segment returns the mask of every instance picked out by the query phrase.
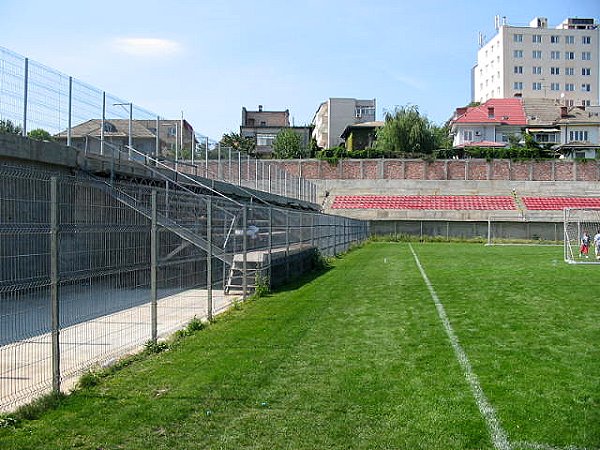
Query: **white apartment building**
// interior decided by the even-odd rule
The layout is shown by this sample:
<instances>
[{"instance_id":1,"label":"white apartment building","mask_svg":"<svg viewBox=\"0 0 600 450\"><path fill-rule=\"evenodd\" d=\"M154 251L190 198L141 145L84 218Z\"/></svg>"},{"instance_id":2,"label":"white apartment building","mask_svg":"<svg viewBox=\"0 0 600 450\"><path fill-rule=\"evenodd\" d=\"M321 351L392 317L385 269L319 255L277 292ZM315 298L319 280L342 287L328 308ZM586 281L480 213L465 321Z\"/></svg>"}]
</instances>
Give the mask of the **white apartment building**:
<instances>
[{"instance_id":1,"label":"white apartment building","mask_svg":"<svg viewBox=\"0 0 600 450\"><path fill-rule=\"evenodd\" d=\"M600 29L595 19L581 18L568 18L555 28L548 28L547 18L538 17L532 20L529 26L511 26L500 22L498 18L496 26L498 33L480 48L477 55L477 65L473 68L472 79L472 101L483 102L492 98L504 98L517 97L554 99L566 106L582 106L599 105L599 51Z\"/></svg>"},{"instance_id":2,"label":"white apartment building","mask_svg":"<svg viewBox=\"0 0 600 450\"><path fill-rule=\"evenodd\" d=\"M315 114L312 123L314 125L313 134L318 146L322 148L329 148L337 146L343 143L341 136L348 125L375 121L376 107L376 100L359 100L352 98L330 98L321 104Z\"/></svg>"}]
</instances>

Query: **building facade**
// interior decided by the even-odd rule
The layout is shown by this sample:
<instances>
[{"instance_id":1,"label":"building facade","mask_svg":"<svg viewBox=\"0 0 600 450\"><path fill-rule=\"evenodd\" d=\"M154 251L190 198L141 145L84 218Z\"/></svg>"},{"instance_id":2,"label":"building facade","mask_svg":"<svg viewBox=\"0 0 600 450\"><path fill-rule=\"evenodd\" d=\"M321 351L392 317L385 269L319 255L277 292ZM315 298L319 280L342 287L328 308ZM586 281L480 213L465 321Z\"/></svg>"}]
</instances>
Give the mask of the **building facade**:
<instances>
[{"instance_id":1,"label":"building facade","mask_svg":"<svg viewBox=\"0 0 600 450\"><path fill-rule=\"evenodd\" d=\"M472 101L483 102L492 98L508 98L512 97L545 98L559 101L565 106L582 106L599 105L599 45L600 31L596 20L591 18L568 18L555 28L548 28L547 18L539 17L532 20L529 26L512 26L497 20L497 34L478 50L477 61L472 74Z\"/></svg>"},{"instance_id":2,"label":"building facade","mask_svg":"<svg viewBox=\"0 0 600 450\"><path fill-rule=\"evenodd\" d=\"M352 98L330 98L321 104L316 112L312 122L314 127L313 136L318 146L322 148L330 148L340 145L344 142L341 136L347 126L362 123L375 121L376 111L376 100L359 100Z\"/></svg>"},{"instance_id":3,"label":"building facade","mask_svg":"<svg viewBox=\"0 0 600 450\"><path fill-rule=\"evenodd\" d=\"M600 157L600 106L564 106L559 102L549 99L531 99L511 98L509 99L491 99L478 106L462 108L458 108L451 122L451 130L454 148L481 147L505 147L509 145L509 138L513 136L521 138L525 133L530 134L537 143L549 146L564 157L571 158L592 159Z\"/></svg>"},{"instance_id":4,"label":"building facade","mask_svg":"<svg viewBox=\"0 0 600 450\"><path fill-rule=\"evenodd\" d=\"M259 105L257 111L250 111L242 106L242 120L240 128L240 136L252 138L256 144L256 156L261 157L270 156L273 150L272 144L280 130L290 126L289 116L289 110L281 111L267 111L263 110L263 106Z\"/></svg>"}]
</instances>

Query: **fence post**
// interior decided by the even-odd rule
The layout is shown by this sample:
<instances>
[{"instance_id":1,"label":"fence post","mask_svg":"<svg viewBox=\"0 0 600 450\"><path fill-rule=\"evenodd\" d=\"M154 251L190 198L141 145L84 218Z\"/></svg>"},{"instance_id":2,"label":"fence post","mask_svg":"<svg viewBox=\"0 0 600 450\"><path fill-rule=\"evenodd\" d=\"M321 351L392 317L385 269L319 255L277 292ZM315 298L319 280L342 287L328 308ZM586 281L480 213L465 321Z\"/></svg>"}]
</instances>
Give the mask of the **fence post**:
<instances>
[{"instance_id":1,"label":"fence post","mask_svg":"<svg viewBox=\"0 0 600 450\"><path fill-rule=\"evenodd\" d=\"M286 251L285 255L286 261L286 280L290 280L290 265L289 260L290 238L290 212L287 210L285 210L286 224Z\"/></svg>"},{"instance_id":2,"label":"fence post","mask_svg":"<svg viewBox=\"0 0 600 450\"><path fill-rule=\"evenodd\" d=\"M207 285L207 318L210 323L213 319L213 307L212 284L212 197L209 196L207 203L207 241L208 245L207 258L207 277L206 281Z\"/></svg>"},{"instance_id":3,"label":"fence post","mask_svg":"<svg viewBox=\"0 0 600 450\"><path fill-rule=\"evenodd\" d=\"M72 77L69 77L68 100L68 116L67 139L67 146L71 146L71 140L72 118Z\"/></svg>"},{"instance_id":4,"label":"fence post","mask_svg":"<svg viewBox=\"0 0 600 450\"><path fill-rule=\"evenodd\" d=\"M23 119L22 136L25 137L27 136L27 120L28 98L28 88L29 66L29 59L25 57L24 76L24 83L23 106Z\"/></svg>"},{"instance_id":5,"label":"fence post","mask_svg":"<svg viewBox=\"0 0 600 450\"><path fill-rule=\"evenodd\" d=\"M60 346L59 335L60 331L59 312L59 268L58 264L59 242L59 216L58 193L58 182L57 177L51 177L50 210L51 231L50 236L50 264L51 298L51 337L52 377L52 387L54 392L60 392L60 385L61 381L60 370Z\"/></svg>"},{"instance_id":6,"label":"fence post","mask_svg":"<svg viewBox=\"0 0 600 450\"><path fill-rule=\"evenodd\" d=\"M247 207L245 204L242 209L242 225L243 235L242 239L243 249L243 258L242 271L243 269L242 278L242 300L245 300L247 296L247 289L248 285L247 274L247 232L248 228L247 221Z\"/></svg>"},{"instance_id":7,"label":"fence post","mask_svg":"<svg viewBox=\"0 0 600 450\"><path fill-rule=\"evenodd\" d=\"M157 216L157 191L152 189L152 201L151 224L151 303L151 341L156 342L158 337L157 330L157 324L158 320L157 313L157 279L158 257L157 239L158 235Z\"/></svg>"},{"instance_id":8,"label":"fence post","mask_svg":"<svg viewBox=\"0 0 600 450\"><path fill-rule=\"evenodd\" d=\"M270 288L272 285L272 245L273 223L273 215L272 206L269 206L268 209L269 213L268 218L269 222L268 243L268 263L269 267L268 272L269 281L268 282Z\"/></svg>"}]
</instances>

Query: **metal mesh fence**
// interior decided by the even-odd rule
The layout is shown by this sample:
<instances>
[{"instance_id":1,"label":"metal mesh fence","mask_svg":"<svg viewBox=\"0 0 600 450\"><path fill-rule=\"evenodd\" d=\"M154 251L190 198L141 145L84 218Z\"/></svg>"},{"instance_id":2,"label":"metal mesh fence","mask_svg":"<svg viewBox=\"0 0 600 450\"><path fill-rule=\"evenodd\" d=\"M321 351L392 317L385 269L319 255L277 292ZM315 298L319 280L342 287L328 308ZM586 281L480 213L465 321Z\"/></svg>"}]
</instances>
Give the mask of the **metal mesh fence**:
<instances>
[{"instance_id":1,"label":"metal mesh fence","mask_svg":"<svg viewBox=\"0 0 600 450\"><path fill-rule=\"evenodd\" d=\"M209 318L228 307L236 296L245 297L256 286L258 274L279 285L311 265L311 253L318 249L324 256L344 252L351 244L367 237L365 222L307 211L280 208L265 204L243 204L215 195L198 194L173 182L159 182L155 180L113 181L84 174L75 176L20 167L0 166L0 410L7 411L49 390L69 390L78 375L95 365L102 365L185 326L192 318Z\"/></svg>"},{"instance_id":2,"label":"metal mesh fence","mask_svg":"<svg viewBox=\"0 0 600 450\"><path fill-rule=\"evenodd\" d=\"M126 151L130 159L134 157L131 147L142 154L160 159L179 171L280 195L316 202L316 187L305 179L291 175L268 161L258 160L229 148L223 148L217 143L194 131L193 126L183 119L167 119L127 101L112 95L8 50L0 46L0 120L5 124L10 123L16 131L26 136L34 130L47 132L53 139L87 153L96 153L112 157L116 153L107 150L108 145Z\"/></svg>"}]
</instances>

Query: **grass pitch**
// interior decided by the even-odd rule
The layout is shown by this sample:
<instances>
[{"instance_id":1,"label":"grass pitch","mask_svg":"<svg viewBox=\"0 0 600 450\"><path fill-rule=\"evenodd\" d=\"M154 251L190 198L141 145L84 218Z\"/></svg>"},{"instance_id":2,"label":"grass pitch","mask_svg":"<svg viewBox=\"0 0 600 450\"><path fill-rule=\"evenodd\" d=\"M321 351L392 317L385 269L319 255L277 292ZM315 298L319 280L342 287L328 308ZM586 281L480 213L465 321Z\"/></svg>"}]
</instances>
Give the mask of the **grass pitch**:
<instances>
[{"instance_id":1,"label":"grass pitch","mask_svg":"<svg viewBox=\"0 0 600 450\"><path fill-rule=\"evenodd\" d=\"M357 449L484 449L497 447L490 425L457 358L429 288L417 265L419 261L475 377L507 440L505 449L600 449L600 266L571 266L562 262L562 247L489 247L473 244L433 244L380 243L367 245L335 261L330 272L262 299L248 302L211 326L173 345L168 351L135 362L93 386L77 392L35 420L23 420L0 429L0 449L82 448Z\"/></svg>"}]
</instances>

